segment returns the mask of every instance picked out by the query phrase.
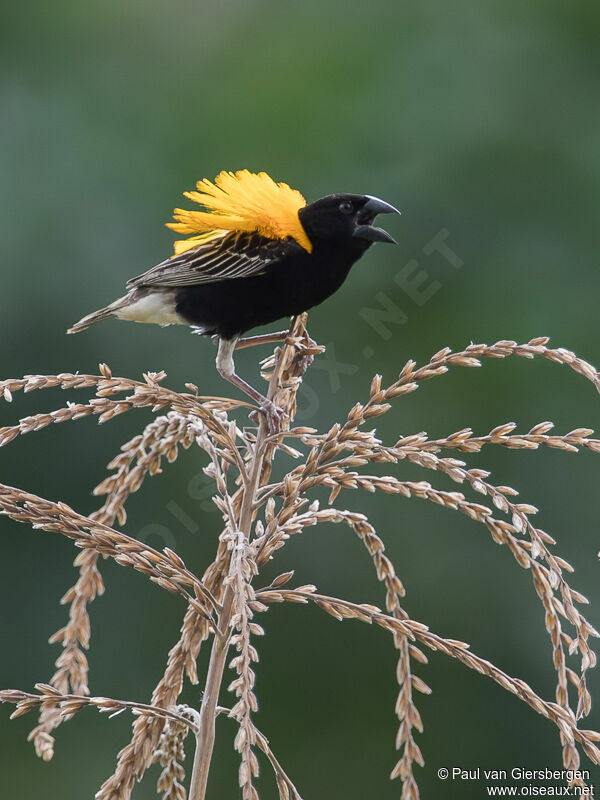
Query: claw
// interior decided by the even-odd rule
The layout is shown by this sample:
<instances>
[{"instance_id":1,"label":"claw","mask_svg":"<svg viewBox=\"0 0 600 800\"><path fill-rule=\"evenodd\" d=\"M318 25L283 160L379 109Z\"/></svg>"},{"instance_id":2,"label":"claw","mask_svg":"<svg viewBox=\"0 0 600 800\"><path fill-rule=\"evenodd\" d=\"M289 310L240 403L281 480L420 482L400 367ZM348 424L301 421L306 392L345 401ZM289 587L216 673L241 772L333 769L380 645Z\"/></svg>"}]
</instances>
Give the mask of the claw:
<instances>
[{"instance_id":1,"label":"claw","mask_svg":"<svg viewBox=\"0 0 600 800\"><path fill-rule=\"evenodd\" d=\"M283 421L285 420L286 416L285 412L278 406L270 400L265 399L258 410L251 412L249 418L256 421L259 413L263 413L266 418L269 435L273 435L279 433L282 429Z\"/></svg>"}]
</instances>

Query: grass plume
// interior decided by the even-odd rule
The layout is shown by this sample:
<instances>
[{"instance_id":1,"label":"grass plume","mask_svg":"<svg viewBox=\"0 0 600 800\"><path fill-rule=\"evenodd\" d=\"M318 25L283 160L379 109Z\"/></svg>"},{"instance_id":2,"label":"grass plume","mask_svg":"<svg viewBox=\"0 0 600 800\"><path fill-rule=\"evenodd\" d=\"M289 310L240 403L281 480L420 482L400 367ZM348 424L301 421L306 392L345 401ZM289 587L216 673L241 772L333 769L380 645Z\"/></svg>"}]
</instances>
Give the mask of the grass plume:
<instances>
[{"instance_id":1,"label":"grass plume","mask_svg":"<svg viewBox=\"0 0 600 800\"><path fill-rule=\"evenodd\" d=\"M96 512L86 517L63 503L46 500L21 489L0 484L0 513L17 521L68 537L81 550L75 561L79 577L61 600L69 608L67 624L51 638L63 646L49 684L36 684L36 693L10 689L0 692L0 702L15 705L14 717L35 710L40 717L30 736L41 759L52 759L55 728L87 706L112 715L128 711L134 714L131 740L118 754L116 767L96 793L96 800L129 800L135 784L156 761L162 768L156 791L165 800L205 800L218 715L229 716L237 728L233 744L240 757L239 784L243 800L258 800L259 750L272 769L280 800L299 800L302 796L253 720L259 701L254 669L260 653L261 617L275 603L313 604L338 620L352 619L387 630L397 651L397 760L390 777L400 779L402 800L418 800L417 767L426 763L416 739L424 727L418 708L418 695L432 691L420 675L429 651L438 651L499 684L557 727L565 770L579 770L581 753L600 766L599 733L582 726L592 706L585 675L597 662L589 641L599 634L580 610L587 600L569 584L572 567L555 552L555 539L533 523L537 508L519 501L515 489L492 482L489 473L447 453L467 455L492 446L529 450L550 446L573 454L583 448L600 453L600 442L587 427L557 435L548 421L519 434L512 423L501 424L482 436L467 428L433 440L424 431L385 444L368 425L425 383L456 367L480 367L486 358L544 358L582 375L600 391L600 376L594 367L563 348L550 348L545 337L522 344L506 340L491 345L473 344L456 353L445 347L421 367L409 360L388 387L375 375L366 398L352 406L344 419L323 432L294 425L297 393L306 370L323 349L308 337L305 315L295 319L285 343L262 365L270 399L284 410L288 421L280 433L270 434L262 418L255 427L241 426L249 404L225 398L201 396L191 383L180 393L163 387L164 373L145 374L143 382L114 377L105 364L98 375L61 374L0 381L0 395L9 403L17 393L54 388L92 390L93 399L24 418L0 431L0 447L49 425L95 416L103 422L138 408L151 408L156 417L109 463L110 474L94 491L105 500ZM404 584L385 552L384 539L364 515L337 505L341 490L379 492L434 503L478 521L496 544L508 548L518 566L529 570L535 595L541 604L551 645L556 687L553 699L542 698L532 687L474 653L465 642L439 636L403 609ZM86 653L90 643L89 605L104 589L98 561L101 555L138 572L182 600L182 619L178 640L166 656L165 670L148 703L91 696ZM204 453L223 525L212 562L199 571L169 548L159 551L113 527L126 524L126 501L184 449L197 447ZM311 585L290 588L293 572L284 573L261 589L260 572L292 535L324 522L344 524L360 541L383 590L383 608L323 594ZM197 664L200 648L209 646L210 659L197 709L179 703L184 680L200 684ZM424 479L410 481L393 474L383 476L370 473L370 465L389 464L391 469L404 460L422 469ZM293 456L298 464L281 479L272 480L273 463L281 452ZM437 473L446 474L461 490L444 491L431 482ZM189 733L196 744L189 782L184 765ZM323 509L310 493L318 486L329 489L329 505ZM228 688L231 707L218 704Z\"/></svg>"}]
</instances>

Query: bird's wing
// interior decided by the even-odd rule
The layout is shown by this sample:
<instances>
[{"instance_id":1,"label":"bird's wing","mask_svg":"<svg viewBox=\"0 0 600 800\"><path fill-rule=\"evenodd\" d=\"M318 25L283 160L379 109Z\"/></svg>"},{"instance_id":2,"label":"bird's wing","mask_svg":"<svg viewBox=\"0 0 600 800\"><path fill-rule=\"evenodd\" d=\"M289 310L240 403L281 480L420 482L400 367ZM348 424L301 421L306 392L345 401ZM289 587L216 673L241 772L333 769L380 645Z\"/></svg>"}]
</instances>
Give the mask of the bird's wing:
<instances>
[{"instance_id":1,"label":"bird's wing","mask_svg":"<svg viewBox=\"0 0 600 800\"><path fill-rule=\"evenodd\" d=\"M154 286L161 287L176 287L212 283L224 280L242 278L259 275L278 262L286 255L302 248L294 241L268 239L258 234L228 233L220 237L212 239L192 249L164 261L142 274L128 281L127 288Z\"/></svg>"}]
</instances>

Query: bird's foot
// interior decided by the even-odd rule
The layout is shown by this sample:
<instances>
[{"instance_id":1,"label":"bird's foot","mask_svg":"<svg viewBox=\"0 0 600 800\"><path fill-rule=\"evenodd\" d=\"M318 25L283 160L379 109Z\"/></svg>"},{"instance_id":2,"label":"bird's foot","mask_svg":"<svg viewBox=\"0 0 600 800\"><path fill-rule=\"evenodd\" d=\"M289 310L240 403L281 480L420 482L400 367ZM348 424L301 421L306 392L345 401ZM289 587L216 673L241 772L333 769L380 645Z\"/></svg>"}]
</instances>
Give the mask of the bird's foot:
<instances>
[{"instance_id":1,"label":"bird's foot","mask_svg":"<svg viewBox=\"0 0 600 800\"><path fill-rule=\"evenodd\" d=\"M273 435L278 433L282 430L282 426L286 416L285 412L278 406L270 400L265 398L258 409L254 411L249 415L250 419L257 421L258 417L261 413L265 415L269 435Z\"/></svg>"}]
</instances>

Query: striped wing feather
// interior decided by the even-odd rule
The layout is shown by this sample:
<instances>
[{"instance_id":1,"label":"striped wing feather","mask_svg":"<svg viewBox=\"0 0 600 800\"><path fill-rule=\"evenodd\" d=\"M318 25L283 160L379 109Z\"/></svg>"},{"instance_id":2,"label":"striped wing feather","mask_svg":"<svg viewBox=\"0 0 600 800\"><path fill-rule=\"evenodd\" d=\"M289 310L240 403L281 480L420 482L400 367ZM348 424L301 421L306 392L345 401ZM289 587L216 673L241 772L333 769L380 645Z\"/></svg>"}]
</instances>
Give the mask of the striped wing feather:
<instances>
[{"instance_id":1,"label":"striped wing feather","mask_svg":"<svg viewBox=\"0 0 600 800\"><path fill-rule=\"evenodd\" d=\"M271 240L256 234L227 233L159 264L146 272L128 281L127 288L155 286L160 287L175 287L196 285L259 275L278 262L287 254L302 248L293 240Z\"/></svg>"}]
</instances>

